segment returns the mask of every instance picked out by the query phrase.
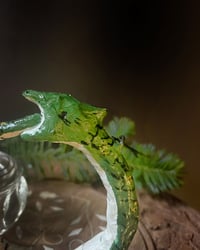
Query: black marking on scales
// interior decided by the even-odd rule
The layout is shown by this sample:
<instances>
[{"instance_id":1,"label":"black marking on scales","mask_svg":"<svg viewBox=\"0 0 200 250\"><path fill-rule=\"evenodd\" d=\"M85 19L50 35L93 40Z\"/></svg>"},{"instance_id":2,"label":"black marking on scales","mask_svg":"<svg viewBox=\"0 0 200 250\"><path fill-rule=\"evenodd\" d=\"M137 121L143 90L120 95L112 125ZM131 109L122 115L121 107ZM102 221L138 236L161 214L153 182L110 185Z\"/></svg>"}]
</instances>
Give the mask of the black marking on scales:
<instances>
[{"instance_id":1,"label":"black marking on scales","mask_svg":"<svg viewBox=\"0 0 200 250\"><path fill-rule=\"evenodd\" d=\"M68 126L70 126L71 122L67 119L67 111L62 111L62 112L58 114L58 117Z\"/></svg>"},{"instance_id":2,"label":"black marking on scales","mask_svg":"<svg viewBox=\"0 0 200 250\"><path fill-rule=\"evenodd\" d=\"M90 132L87 133L91 136L90 143L91 143L91 147L95 148L96 149L100 150L100 149L103 145L107 145L112 146L114 143L114 139L108 135L106 131L105 131L101 125L97 124L95 128L96 128L96 130L94 134ZM101 145L97 145L98 143L93 142L98 138L100 138L102 144ZM100 133L101 131L101 135ZM102 152L103 154L103 151Z\"/></svg>"}]
</instances>

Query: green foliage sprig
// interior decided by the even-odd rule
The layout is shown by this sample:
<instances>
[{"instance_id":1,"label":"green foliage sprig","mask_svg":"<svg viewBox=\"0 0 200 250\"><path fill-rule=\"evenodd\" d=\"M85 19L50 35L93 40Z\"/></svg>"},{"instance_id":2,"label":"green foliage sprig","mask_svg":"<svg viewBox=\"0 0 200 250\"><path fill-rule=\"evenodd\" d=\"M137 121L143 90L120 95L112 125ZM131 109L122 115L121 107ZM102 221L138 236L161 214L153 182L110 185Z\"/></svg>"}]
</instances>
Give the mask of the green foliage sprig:
<instances>
[{"instance_id":1,"label":"green foliage sprig","mask_svg":"<svg viewBox=\"0 0 200 250\"><path fill-rule=\"evenodd\" d=\"M184 163L176 154L168 153L164 150L157 150L153 144L140 144L134 141L132 138L135 134L135 125L133 121L126 117L118 118L116 117L110 121L106 127L107 132L112 136L116 138L126 138L126 140L123 139L124 147L123 154L127 162L133 169L133 174L137 188L139 189L143 188L153 193L157 193L170 190L175 188L179 188L183 183L183 175ZM95 171L86 158L82 153L75 149L63 144L53 144L49 142L25 142L18 138L14 138L0 142L0 150L8 153L17 159L24 166L24 170L28 179L34 177L38 179L47 178L59 178L81 183L83 182L92 183L99 183L100 181L98 176Z\"/></svg>"},{"instance_id":2,"label":"green foliage sprig","mask_svg":"<svg viewBox=\"0 0 200 250\"><path fill-rule=\"evenodd\" d=\"M30 180L34 179L39 180L48 178L59 179L64 179L69 181L82 183L83 182L89 183L98 182L99 180L97 173L89 163L85 156L79 151L67 145L63 144L56 144L49 142L31 142L22 140L20 137L12 138L0 142L0 150L5 152L9 154L15 158L18 163L23 167L25 176Z\"/></svg>"},{"instance_id":3,"label":"green foliage sprig","mask_svg":"<svg viewBox=\"0 0 200 250\"><path fill-rule=\"evenodd\" d=\"M146 188L149 192L156 193L172 190L172 189L179 188L183 183L183 176L184 162L176 155L172 153L168 153L164 150L157 150L155 146L151 144L140 144L136 142L132 141L131 145L124 145L130 150L124 150L123 153L126 160L129 165L133 167L133 174L135 181L136 187L139 189ZM107 130L112 136L116 137L120 137L120 133L127 138L131 135L135 135L135 125L133 121L125 117L120 118L116 118L107 125Z\"/></svg>"}]
</instances>

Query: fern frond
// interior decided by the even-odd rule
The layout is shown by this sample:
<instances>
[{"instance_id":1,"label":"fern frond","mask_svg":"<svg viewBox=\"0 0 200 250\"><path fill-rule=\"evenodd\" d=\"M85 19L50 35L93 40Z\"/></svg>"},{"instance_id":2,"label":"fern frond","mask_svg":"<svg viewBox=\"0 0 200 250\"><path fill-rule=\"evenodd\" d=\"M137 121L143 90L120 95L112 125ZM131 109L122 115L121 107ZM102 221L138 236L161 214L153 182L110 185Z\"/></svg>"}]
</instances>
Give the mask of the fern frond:
<instances>
[{"instance_id":1,"label":"fern frond","mask_svg":"<svg viewBox=\"0 0 200 250\"><path fill-rule=\"evenodd\" d=\"M83 183L99 183L99 177L94 169L83 154L79 151L67 145L63 144L56 144L49 142L30 142L22 140L20 137L5 140L0 142L0 150L5 152L13 156L22 166L24 170L24 174L27 179L34 179L54 178L63 179L74 182Z\"/></svg>"},{"instance_id":2,"label":"fern frond","mask_svg":"<svg viewBox=\"0 0 200 250\"><path fill-rule=\"evenodd\" d=\"M126 160L129 166L133 166L133 174L135 181L137 190L143 188L147 190L152 193L157 193L174 189L180 187L183 183L183 175L184 163L179 157L172 153L168 153L164 150L156 150L155 146L151 144L144 144L132 143L132 147L125 144L121 152ZM115 117L112 121L110 121L106 129L110 135L117 138L123 136L128 137L135 134L135 125L133 121L125 117L119 118Z\"/></svg>"},{"instance_id":3,"label":"fern frond","mask_svg":"<svg viewBox=\"0 0 200 250\"><path fill-rule=\"evenodd\" d=\"M139 152L140 152L137 156L133 154L128 153L125 156L129 164L133 166L133 175L135 180L136 186L139 189L143 188L153 193L157 193L171 190L180 187L183 183L183 173L184 163L176 154L168 153L164 150L156 150L155 146L151 144L134 144L134 148Z\"/></svg>"}]
</instances>

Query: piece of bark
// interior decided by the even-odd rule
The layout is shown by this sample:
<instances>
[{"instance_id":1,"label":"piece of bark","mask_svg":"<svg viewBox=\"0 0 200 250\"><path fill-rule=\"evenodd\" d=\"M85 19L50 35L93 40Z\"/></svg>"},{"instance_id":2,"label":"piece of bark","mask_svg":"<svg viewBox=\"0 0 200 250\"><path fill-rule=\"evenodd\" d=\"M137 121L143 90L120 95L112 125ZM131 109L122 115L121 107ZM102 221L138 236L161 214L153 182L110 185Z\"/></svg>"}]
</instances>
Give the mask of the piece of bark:
<instances>
[{"instance_id":1,"label":"piece of bark","mask_svg":"<svg viewBox=\"0 0 200 250\"><path fill-rule=\"evenodd\" d=\"M9 250L64 250L68 249L71 250L91 238L106 227L106 196L104 191L97 190L88 185L81 185L60 181L47 181L33 183L30 187L30 194L26 209L18 221L3 237L0 244L0 250L4 249ZM173 196L168 194L156 196L151 196L145 192L138 193L140 208L140 221L138 230L128 250L138 249L136 250L151 250L155 249L162 250L168 249L173 250L195 250L200 249L200 213L187 205Z\"/></svg>"}]
</instances>

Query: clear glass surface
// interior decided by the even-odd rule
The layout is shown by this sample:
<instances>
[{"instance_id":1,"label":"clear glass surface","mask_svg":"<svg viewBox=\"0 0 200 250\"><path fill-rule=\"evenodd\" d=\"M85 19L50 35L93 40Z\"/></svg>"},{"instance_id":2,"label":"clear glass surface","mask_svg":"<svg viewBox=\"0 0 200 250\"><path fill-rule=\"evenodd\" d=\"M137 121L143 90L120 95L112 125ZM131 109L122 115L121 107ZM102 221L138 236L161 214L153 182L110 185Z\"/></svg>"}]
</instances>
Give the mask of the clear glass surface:
<instances>
[{"instance_id":1,"label":"clear glass surface","mask_svg":"<svg viewBox=\"0 0 200 250\"><path fill-rule=\"evenodd\" d=\"M0 236L6 231L18 220L26 205L28 190L27 183L25 179L22 175L22 168L19 167L14 159L9 155L0 151Z\"/></svg>"}]
</instances>

